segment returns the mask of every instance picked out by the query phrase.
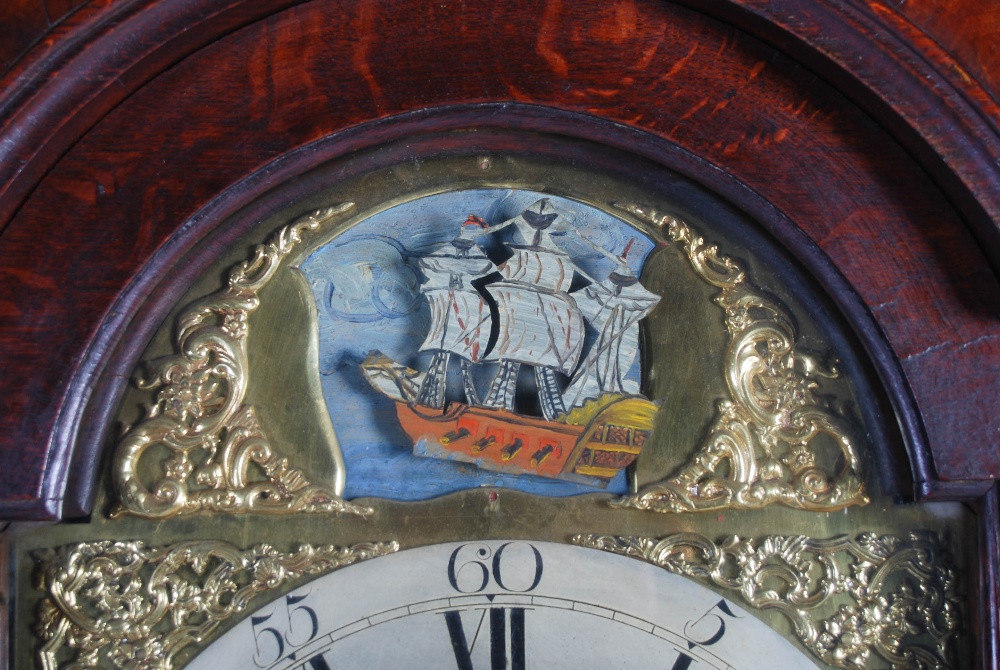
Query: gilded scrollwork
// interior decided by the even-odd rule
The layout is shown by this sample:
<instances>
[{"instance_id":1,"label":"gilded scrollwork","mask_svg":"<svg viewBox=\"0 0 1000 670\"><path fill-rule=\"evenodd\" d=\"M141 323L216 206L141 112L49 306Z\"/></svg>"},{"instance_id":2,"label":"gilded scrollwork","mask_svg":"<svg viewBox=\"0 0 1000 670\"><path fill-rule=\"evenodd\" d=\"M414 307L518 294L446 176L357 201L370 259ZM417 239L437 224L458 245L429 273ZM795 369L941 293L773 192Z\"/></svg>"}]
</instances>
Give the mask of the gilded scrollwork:
<instances>
[{"instance_id":1,"label":"gilded scrollwork","mask_svg":"<svg viewBox=\"0 0 1000 670\"><path fill-rule=\"evenodd\" d=\"M113 473L118 502L111 515L130 514L147 518L162 518L199 511L280 513L296 511L365 514L370 510L344 501L335 489L315 483L273 446L258 420L253 406L244 403L248 382L247 340L249 333L248 316L261 304L258 295L307 231L313 231L353 208L353 202L315 211L280 229L267 243L256 247L253 257L231 269L226 287L196 302L180 315L174 354L152 364L151 374L135 383L156 395L146 407L146 416L122 436L114 456Z\"/></svg>"},{"instance_id":2,"label":"gilded scrollwork","mask_svg":"<svg viewBox=\"0 0 1000 670\"><path fill-rule=\"evenodd\" d=\"M775 503L815 511L828 511L867 503L861 458L850 425L821 394L821 379L838 377L839 372L797 349L794 323L781 306L751 285L742 266L697 235L684 221L635 205L618 205L621 209L661 230L666 239L678 244L699 277L719 290L714 301L722 307L729 340L725 354L724 375L731 397L720 400L714 425L688 462L671 476L613 502L617 506L671 512L729 508L758 508Z\"/></svg>"},{"instance_id":3,"label":"gilded scrollwork","mask_svg":"<svg viewBox=\"0 0 1000 670\"><path fill-rule=\"evenodd\" d=\"M776 535L750 540L731 535L717 543L692 532L657 538L575 535L573 543L642 559L677 574L741 594L743 602L755 608L776 610L788 619L798 640L817 657L829 665L841 668L942 669L955 667L961 604L956 592L956 572L943 541L931 532L912 532L907 539L865 533L854 538L843 536L826 539Z\"/></svg>"},{"instance_id":4,"label":"gilded scrollwork","mask_svg":"<svg viewBox=\"0 0 1000 670\"><path fill-rule=\"evenodd\" d=\"M263 543L245 551L223 541L189 541L162 548L150 548L140 541L100 541L77 544L40 555L39 588L47 593L39 605L36 633L43 642L38 655L45 670L60 668L127 668L131 670L169 670L182 650L207 638L226 620L241 613L256 596L278 589L303 576L320 574L366 559L397 551L396 542L358 544L348 547L305 545L292 552L281 552Z\"/></svg>"}]
</instances>

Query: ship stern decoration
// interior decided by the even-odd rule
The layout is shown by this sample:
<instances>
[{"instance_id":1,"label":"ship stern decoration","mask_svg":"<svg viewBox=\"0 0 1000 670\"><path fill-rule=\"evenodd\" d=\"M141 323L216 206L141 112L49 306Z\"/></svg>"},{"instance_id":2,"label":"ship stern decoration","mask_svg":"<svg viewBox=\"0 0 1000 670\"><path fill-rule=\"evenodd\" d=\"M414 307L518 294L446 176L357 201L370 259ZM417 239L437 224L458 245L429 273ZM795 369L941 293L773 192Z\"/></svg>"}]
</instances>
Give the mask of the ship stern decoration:
<instances>
[{"instance_id":1,"label":"ship stern decoration","mask_svg":"<svg viewBox=\"0 0 1000 670\"><path fill-rule=\"evenodd\" d=\"M544 197L514 217L493 225L472 214L458 226L455 237L418 260L424 280L419 290L430 309L430 327L417 351L431 354L426 370L416 370L373 350L360 367L374 389L394 403L400 427L412 441L415 455L470 463L482 469L513 474L528 474L602 487L637 458L650 436L657 406L639 393L639 383L630 373L638 358L640 323L657 305L661 297L644 288L627 261L632 239L618 253L604 249L581 235L567 216ZM575 262L572 250L582 246L610 260L613 269L602 277L591 277ZM452 367L462 382L449 391L448 376Z\"/></svg>"}]
</instances>

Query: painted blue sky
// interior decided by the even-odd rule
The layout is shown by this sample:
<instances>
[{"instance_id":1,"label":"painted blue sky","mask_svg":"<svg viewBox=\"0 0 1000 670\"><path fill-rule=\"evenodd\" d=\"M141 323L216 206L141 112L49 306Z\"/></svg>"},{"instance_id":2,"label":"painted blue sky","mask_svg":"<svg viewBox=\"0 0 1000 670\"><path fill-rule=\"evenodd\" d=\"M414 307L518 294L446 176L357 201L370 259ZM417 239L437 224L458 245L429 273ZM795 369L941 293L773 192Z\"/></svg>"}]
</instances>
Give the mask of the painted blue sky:
<instances>
[{"instance_id":1,"label":"painted blue sky","mask_svg":"<svg viewBox=\"0 0 1000 670\"><path fill-rule=\"evenodd\" d=\"M378 349L390 357L415 369L425 369L430 355L416 353L429 326L429 309L419 290L421 277L416 260L454 238L467 215L474 214L494 225L513 217L543 197L572 222L578 235L615 254L621 254L629 240L636 239L627 259L637 276L654 245L651 240L618 219L582 203L531 191L480 189L426 196L373 215L314 252L301 266L311 286L319 311L320 370L324 394L345 460L347 472L346 499L370 496L406 500L421 500L472 487L504 487L542 495L563 496L603 491L624 493L627 487L622 473L605 489L543 478L495 473L457 462L414 456L408 437L399 429L392 402L375 392L363 377L359 366L371 350ZM562 247L585 273L601 280L613 269L612 263L575 235L566 235ZM483 369L479 381L481 392L487 387L493 369ZM637 378L639 366L635 365L629 376ZM496 243L481 237L483 244Z\"/></svg>"}]
</instances>

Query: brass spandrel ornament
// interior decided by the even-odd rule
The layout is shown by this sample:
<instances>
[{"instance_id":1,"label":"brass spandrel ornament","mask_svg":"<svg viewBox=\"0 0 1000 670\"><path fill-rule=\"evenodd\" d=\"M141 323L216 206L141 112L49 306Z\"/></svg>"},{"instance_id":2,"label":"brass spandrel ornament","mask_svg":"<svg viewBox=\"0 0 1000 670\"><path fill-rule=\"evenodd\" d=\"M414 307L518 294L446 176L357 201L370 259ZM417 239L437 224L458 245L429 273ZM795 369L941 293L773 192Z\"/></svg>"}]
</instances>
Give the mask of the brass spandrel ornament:
<instances>
[{"instance_id":1,"label":"brass spandrel ornament","mask_svg":"<svg viewBox=\"0 0 1000 670\"><path fill-rule=\"evenodd\" d=\"M255 598L308 575L322 574L353 563L390 553L399 548L393 543L374 543L344 547L303 545L293 552L281 552L265 544L244 550L225 542L208 540L185 542L163 547L147 547L143 541L120 542L102 541L78 544L43 553L38 578L47 596L39 604L36 631L43 644L39 652L40 665L46 670L61 668L125 668L131 670L172 670L175 657L187 647L209 637L222 622L245 611Z\"/></svg>"},{"instance_id":2,"label":"brass spandrel ornament","mask_svg":"<svg viewBox=\"0 0 1000 670\"><path fill-rule=\"evenodd\" d=\"M302 241L302 237L350 211L353 202L320 209L278 230L267 243L257 246L253 257L230 270L227 286L188 307L179 318L174 355L148 362L149 374L137 376L136 387L155 393L155 400L146 407L146 417L128 429L116 448L113 470L118 502L111 515L132 514L154 519L205 511L232 513L253 512L284 513L297 511L366 514L368 509L341 500L342 464L332 486L317 485L315 476L289 463L268 438L253 406L243 402L250 378L247 344L249 333L248 317L260 304L259 292L281 267L281 261ZM151 486L144 484L141 469L150 461L155 480Z\"/></svg>"},{"instance_id":3,"label":"brass spandrel ornament","mask_svg":"<svg viewBox=\"0 0 1000 670\"><path fill-rule=\"evenodd\" d=\"M957 645L962 623L956 571L945 542L933 533L912 533L906 538L865 533L854 538L844 536L825 539L802 536L728 537L716 542L698 534L686 533L660 538L595 536L574 536L573 541L579 545L635 557L739 595L739 602L755 608L777 610L792 623L795 635L815 656L832 666L842 668L924 668L943 669L957 667Z\"/></svg>"},{"instance_id":4,"label":"brass spandrel ornament","mask_svg":"<svg viewBox=\"0 0 1000 670\"><path fill-rule=\"evenodd\" d=\"M860 446L849 421L833 409L833 402L823 391L823 380L838 377L837 367L823 365L817 355L804 353L798 346L794 321L782 305L756 288L738 262L704 240L684 220L633 204L618 204L619 208L661 229L665 237L678 245L699 277L720 291L712 299L724 312L724 326L729 337L721 367L730 397L718 401L717 419L689 461L669 477L611 504L661 512L679 512L733 508L758 508L776 503L814 511L829 511L868 503Z\"/></svg>"}]
</instances>

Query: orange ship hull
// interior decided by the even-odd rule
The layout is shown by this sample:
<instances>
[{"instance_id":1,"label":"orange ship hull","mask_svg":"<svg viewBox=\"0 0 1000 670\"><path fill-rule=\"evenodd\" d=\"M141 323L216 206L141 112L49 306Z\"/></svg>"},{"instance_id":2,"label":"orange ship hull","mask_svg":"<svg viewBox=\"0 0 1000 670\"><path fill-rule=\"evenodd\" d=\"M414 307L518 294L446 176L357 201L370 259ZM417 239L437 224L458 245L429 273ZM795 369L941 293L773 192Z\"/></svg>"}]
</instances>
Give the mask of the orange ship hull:
<instances>
[{"instance_id":1,"label":"orange ship hull","mask_svg":"<svg viewBox=\"0 0 1000 670\"><path fill-rule=\"evenodd\" d=\"M396 400L395 404L400 425L413 441L415 454L471 463L485 469L516 474L527 474L568 480L604 487L609 479L633 462L648 437L648 432L595 421L585 425L570 425L517 414L502 409L470 406L453 402L443 411Z\"/></svg>"}]
</instances>

